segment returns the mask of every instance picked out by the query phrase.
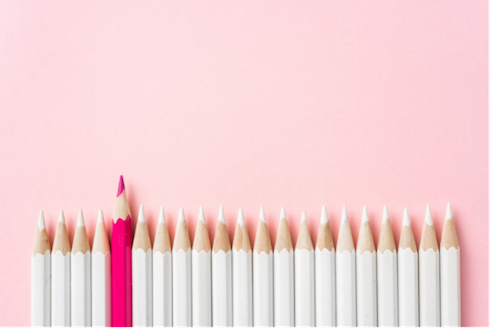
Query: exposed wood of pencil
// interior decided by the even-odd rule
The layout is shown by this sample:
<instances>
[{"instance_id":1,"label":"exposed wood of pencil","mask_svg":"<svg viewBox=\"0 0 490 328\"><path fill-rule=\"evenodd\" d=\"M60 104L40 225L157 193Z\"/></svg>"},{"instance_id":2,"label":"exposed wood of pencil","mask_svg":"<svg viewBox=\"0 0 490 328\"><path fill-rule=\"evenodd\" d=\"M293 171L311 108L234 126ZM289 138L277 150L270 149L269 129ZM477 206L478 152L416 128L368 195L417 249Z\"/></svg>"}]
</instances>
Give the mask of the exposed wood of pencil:
<instances>
[{"instance_id":1,"label":"exposed wood of pencil","mask_svg":"<svg viewBox=\"0 0 490 328\"><path fill-rule=\"evenodd\" d=\"M66 255L71 249L68 237L66 226L64 222L58 222L58 224L53 245L53 249L52 253L54 254L59 251L64 255Z\"/></svg>"},{"instance_id":2,"label":"exposed wood of pencil","mask_svg":"<svg viewBox=\"0 0 490 328\"><path fill-rule=\"evenodd\" d=\"M289 253L292 249L292 243L287 219L283 217L283 218L280 219L276 238L275 249L276 252L279 253L284 249L286 249Z\"/></svg>"},{"instance_id":3,"label":"exposed wood of pencil","mask_svg":"<svg viewBox=\"0 0 490 328\"><path fill-rule=\"evenodd\" d=\"M113 213L113 220L116 224L118 219L126 220L128 216L131 217L131 215L126 195L126 193L125 188L120 195L116 198L116 200Z\"/></svg>"},{"instance_id":4,"label":"exposed wood of pencil","mask_svg":"<svg viewBox=\"0 0 490 328\"><path fill-rule=\"evenodd\" d=\"M213 249L214 253L217 253L221 250L225 252L226 253L231 250L231 246L228 233L226 224L225 224L220 221L217 222L217 223L214 242L213 245Z\"/></svg>"},{"instance_id":5,"label":"exposed wood of pencil","mask_svg":"<svg viewBox=\"0 0 490 328\"><path fill-rule=\"evenodd\" d=\"M237 220L233 242L233 248L237 251L243 250L246 253L250 251L251 247L247 229L244 223L242 226Z\"/></svg>"},{"instance_id":6,"label":"exposed wood of pencil","mask_svg":"<svg viewBox=\"0 0 490 328\"><path fill-rule=\"evenodd\" d=\"M150 248L151 250L151 243L147 226L146 222L144 222L138 221L137 224L134 237L133 245L133 249L137 250L141 249L145 252L147 252Z\"/></svg>"},{"instance_id":7,"label":"exposed wood of pencil","mask_svg":"<svg viewBox=\"0 0 490 328\"><path fill-rule=\"evenodd\" d=\"M349 223L347 220L343 222L342 221L341 226L339 231L339 235L337 243L337 253L340 254L344 252L345 251L351 252L355 250L354 245Z\"/></svg>"},{"instance_id":8,"label":"exposed wood of pencil","mask_svg":"<svg viewBox=\"0 0 490 328\"><path fill-rule=\"evenodd\" d=\"M441 243L441 249L443 248L447 250L448 250L452 247L453 247L458 250L459 246L459 242L454 222L453 218L446 220L445 221L442 234Z\"/></svg>"},{"instance_id":9,"label":"exposed wood of pencil","mask_svg":"<svg viewBox=\"0 0 490 328\"><path fill-rule=\"evenodd\" d=\"M174 252L181 250L185 251L189 250L191 246L187 227L185 219L184 221L178 221L174 240Z\"/></svg>"},{"instance_id":10,"label":"exposed wood of pencil","mask_svg":"<svg viewBox=\"0 0 490 328\"><path fill-rule=\"evenodd\" d=\"M313 249L313 245L306 220L302 220L300 226L300 228L296 245L296 249L298 250L305 249L312 251Z\"/></svg>"},{"instance_id":11,"label":"exposed wood of pencil","mask_svg":"<svg viewBox=\"0 0 490 328\"><path fill-rule=\"evenodd\" d=\"M209 252L211 249L208 231L207 226L200 220L198 220L196 231L194 239L193 250L197 251L198 252L202 251ZM174 244L175 246L175 241Z\"/></svg>"},{"instance_id":12,"label":"exposed wood of pencil","mask_svg":"<svg viewBox=\"0 0 490 328\"><path fill-rule=\"evenodd\" d=\"M417 251L417 249L415 240L411 226L402 226L401 236L400 238L399 245L399 249L405 249L410 248L415 254Z\"/></svg>"},{"instance_id":13,"label":"exposed wood of pencil","mask_svg":"<svg viewBox=\"0 0 490 328\"><path fill-rule=\"evenodd\" d=\"M79 226L76 228L75 235L73 240L73 244L72 253L76 255L79 251L83 254L90 251L90 247L85 226Z\"/></svg>"},{"instance_id":14,"label":"exposed wood of pencil","mask_svg":"<svg viewBox=\"0 0 490 328\"><path fill-rule=\"evenodd\" d=\"M381 254L382 254L386 251L388 251L395 252L396 248L392 229L390 219L385 219L382 223L378 244L378 249Z\"/></svg>"},{"instance_id":15,"label":"exposed wood of pencil","mask_svg":"<svg viewBox=\"0 0 490 328\"><path fill-rule=\"evenodd\" d=\"M38 223L38 226L36 236L34 244L33 256L36 256L38 254L45 255L46 251L51 250L51 248L48 236L47 231L45 228L43 215L41 211L41 213L40 222L42 219L41 226L40 228Z\"/></svg>"},{"instance_id":16,"label":"exposed wood of pencil","mask_svg":"<svg viewBox=\"0 0 490 328\"><path fill-rule=\"evenodd\" d=\"M334 245L331 231L329 223L327 220L326 224L320 224L318 231L316 246L319 250L321 250L326 249L330 251L334 250Z\"/></svg>"},{"instance_id":17,"label":"exposed wood of pencil","mask_svg":"<svg viewBox=\"0 0 490 328\"><path fill-rule=\"evenodd\" d=\"M361 256L365 252L373 253L376 249L375 248L372 232L371 230L369 221L365 221L360 224L362 225L361 226L359 232L358 240L357 245L357 250Z\"/></svg>"},{"instance_id":18,"label":"exposed wood of pencil","mask_svg":"<svg viewBox=\"0 0 490 328\"><path fill-rule=\"evenodd\" d=\"M109 253L110 249L109 243L108 239L105 226L105 224L102 219L101 221L103 222L98 222L96 227L93 245L93 251L92 249L93 254L100 252L103 254ZM100 212L99 215L103 215Z\"/></svg>"},{"instance_id":19,"label":"exposed wood of pencil","mask_svg":"<svg viewBox=\"0 0 490 328\"><path fill-rule=\"evenodd\" d=\"M162 252L160 253L164 254L167 252L171 252L171 245L168 230L166 223L163 223L159 222L157 226L153 248L154 252Z\"/></svg>"},{"instance_id":20,"label":"exposed wood of pencil","mask_svg":"<svg viewBox=\"0 0 490 328\"><path fill-rule=\"evenodd\" d=\"M420 247L421 250L426 251L430 249L433 249L434 251L438 251L438 247L437 240L434 228L434 226L429 225L426 223L424 223L421 240Z\"/></svg>"},{"instance_id":21,"label":"exposed wood of pencil","mask_svg":"<svg viewBox=\"0 0 490 328\"><path fill-rule=\"evenodd\" d=\"M271 252L272 248L269 234L267 224L261 220L259 220L256 235L254 247L254 250L259 254L264 251L267 255Z\"/></svg>"}]
</instances>

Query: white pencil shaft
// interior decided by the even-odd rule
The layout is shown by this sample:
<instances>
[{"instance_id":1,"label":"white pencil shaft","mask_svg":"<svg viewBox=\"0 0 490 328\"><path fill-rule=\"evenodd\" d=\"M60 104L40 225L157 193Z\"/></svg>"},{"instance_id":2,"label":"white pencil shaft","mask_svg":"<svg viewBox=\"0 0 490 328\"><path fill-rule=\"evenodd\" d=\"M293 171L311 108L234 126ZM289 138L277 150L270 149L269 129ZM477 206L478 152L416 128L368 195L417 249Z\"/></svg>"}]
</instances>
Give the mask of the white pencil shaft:
<instances>
[{"instance_id":1,"label":"white pencil shaft","mask_svg":"<svg viewBox=\"0 0 490 328\"><path fill-rule=\"evenodd\" d=\"M357 324L360 326L366 326L377 327L377 293L376 258L377 256L376 252L364 252L361 256L358 252L356 255L357 283L356 287L357 289Z\"/></svg>"},{"instance_id":2,"label":"white pencil shaft","mask_svg":"<svg viewBox=\"0 0 490 328\"><path fill-rule=\"evenodd\" d=\"M294 327L295 323L294 302L294 255L293 251L288 251L284 249L279 253L274 251L274 301L274 310L275 326L289 326Z\"/></svg>"},{"instance_id":3,"label":"white pencil shaft","mask_svg":"<svg viewBox=\"0 0 490 328\"><path fill-rule=\"evenodd\" d=\"M441 274L441 326L461 326L461 305L460 282L460 250L452 247L451 249L447 250L444 248L441 249L440 276Z\"/></svg>"},{"instance_id":4,"label":"white pencil shaft","mask_svg":"<svg viewBox=\"0 0 490 328\"><path fill-rule=\"evenodd\" d=\"M47 327L51 326L51 254L48 249L44 255L38 254L34 257L31 258L31 326L43 326Z\"/></svg>"},{"instance_id":5,"label":"white pencil shaft","mask_svg":"<svg viewBox=\"0 0 490 328\"><path fill-rule=\"evenodd\" d=\"M172 327L172 255L169 251L164 254L157 252L153 256L153 325L156 327Z\"/></svg>"},{"instance_id":6,"label":"white pencil shaft","mask_svg":"<svg viewBox=\"0 0 490 328\"><path fill-rule=\"evenodd\" d=\"M316 322L317 326L330 326L332 327L336 325L336 295L335 286L335 250L330 251L326 249L320 251L317 247L315 251L315 264L316 308Z\"/></svg>"},{"instance_id":7,"label":"white pencil shaft","mask_svg":"<svg viewBox=\"0 0 490 328\"><path fill-rule=\"evenodd\" d=\"M399 250L398 257L398 275L399 297L399 327L411 327L419 325L419 319L418 284L418 255L416 251L415 253L409 248Z\"/></svg>"},{"instance_id":8,"label":"white pencil shaft","mask_svg":"<svg viewBox=\"0 0 490 328\"><path fill-rule=\"evenodd\" d=\"M192 326L192 307L191 262L191 250L186 251L180 250L173 253L172 260L173 258L173 326Z\"/></svg>"},{"instance_id":9,"label":"white pencil shaft","mask_svg":"<svg viewBox=\"0 0 490 328\"><path fill-rule=\"evenodd\" d=\"M350 252L345 251L341 254L337 253L336 258L336 276L337 282L336 288L337 304L337 326L356 326L356 254L354 251Z\"/></svg>"},{"instance_id":10,"label":"white pencil shaft","mask_svg":"<svg viewBox=\"0 0 490 328\"><path fill-rule=\"evenodd\" d=\"M397 281L398 277L397 272L397 252L385 251L382 255L378 250L378 323L380 327L387 326L398 326L398 290Z\"/></svg>"},{"instance_id":11,"label":"white pencil shaft","mask_svg":"<svg viewBox=\"0 0 490 328\"><path fill-rule=\"evenodd\" d=\"M111 280L111 253L109 252L105 254L99 252L92 256L92 326L109 327L112 325Z\"/></svg>"},{"instance_id":12,"label":"white pencil shaft","mask_svg":"<svg viewBox=\"0 0 490 328\"><path fill-rule=\"evenodd\" d=\"M212 252L212 278L213 326L216 327L222 326L231 327L233 324L233 309L232 286L232 254L231 250L226 253L220 251L217 253Z\"/></svg>"},{"instance_id":13,"label":"white pencil shaft","mask_svg":"<svg viewBox=\"0 0 490 328\"><path fill-rule=\"evenodd\" d=\"M133 326L144 326L149 327L153 326L152 319L153 321L153 317L152 310L153 312L152 295L153 290L152 283L152 251L150 248L146 253L141 249L133 249L132 252L132 320Z\"/></svg>"},{"instance_id":14,"label":"white pencil shaft","mask_svg":"<svg viewBox=\"0 0 490 328\"><path fill-rule=\"evenodd\" d=\"M307 326L314 327L315 325L315 252L309 250L304 249L295 251L295 317L297 326Z\"/></svg>"},{"instance_id":15,"label":"white pencil shaft","mask_svg":"<svg viewBox=\"0 0 490 328\"><path fill-rule=\"evenodd\" d=\"M69 251L65 256L59 251L52 255L52 293L51 298L52 302L51 307L52 313L51 311L52 326L70 326L71 324L70 316L71 312L70 281L71 277L70 272L70 266L71 254Z\"/></svg>"},{"instance_id":16,"label":"white pencil shaft","mask_svg":"<svg viewBox=\"0 0 490 328\"><path fill-rule=\"evenodd\" d=\"M77 252L77 254L72 254L71 263L71 322L72 326L84 326L88 327L92 325L91 321L91 254L89 251L84 254Z\"/></svg>"},{"instance_id":17,"label":"white pencil shaft","mask_svg":"<svg viewBox=\"0 0 490 328\"><path fill-rule=\"evenodd\" d=\"M200 251L199 253L196 251L192 251L192 283L193 287L192 294L192 317L193 326L197 327L210 326L212 325L212 294L211 283L212 279L211 274L211 252Z\"/></svg>"},{"instance_id":18,"label":"white pencil shaft","mask_svg":"<svg viewBox=\"0 0 490 328\"><path fill-rule=\"evenodd\" d=\"M254 287L253 295L254 299L253 304L254 308L253 312L254 318L254 326L274 326L274 303L273 280L274 275L273 264L273 251L266 255L265 251L258 255L254 250L253 255L253 289Z\"/></svg>"},{"instance_id":19,"label":"white pencil shaft","mask_svg":"<svg viewBox=\"0 0 490 328\"><path fill-rule=\"evenodd\" d=\"M253 287L252 280L252 250L245 253L243 250L237 251L234 248L233 253L233 321L233 326L246 326L251 327L253 324L253 300L252 291Z\"/></svg>"},{"instance_id":20,"label":"white pencil shaft","mask_svg":"<svg viewBox=\"0 0 490 328\"><path fill-rule=\"evenodd\" d=\"M419 266L420 316L420 326L440 326L440 287L439 264L439 251L434 252L432 249L426 251L420 250L419 255Z\"/></svg>"}]
</instances>

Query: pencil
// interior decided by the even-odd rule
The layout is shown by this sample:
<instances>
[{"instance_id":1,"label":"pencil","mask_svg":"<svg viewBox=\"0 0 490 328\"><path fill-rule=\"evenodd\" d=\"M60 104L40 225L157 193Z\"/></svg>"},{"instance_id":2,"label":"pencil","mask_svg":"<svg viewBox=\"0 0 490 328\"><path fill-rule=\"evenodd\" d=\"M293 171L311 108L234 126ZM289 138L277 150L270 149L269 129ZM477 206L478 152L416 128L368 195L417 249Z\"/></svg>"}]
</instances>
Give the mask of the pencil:
<instances>
[{"instance_id":1,"label":"pencil","mask_svg":"<svg viewBox=\"0 0 490 328\"><path fill-rule=\"evenodd\" d=\"M173 264L173 325L177 327L180 326L192 326L192 305L191 272L191 247L183 208L180 208L179 215L174 240L173 252L172 256Z\"/></svg>"},{"instance_id":2,"label":"pencil","mask_svg":"<svg viewBox=\"0 0 490 328\"><path fill-rule=\"evenodd\" d=\"M302 211L302 216L299 233L296 245L295 254L295 309L296 325L314 327L315 325L315 274L314 263L315 257L313 245L309 231L306 218L306 212Z\"/></svg>"},{"instance_id":3,"label":"pencil","mask_svg":"<svg viewBox=\"0 0 490 328\"><path fill-rule=\"evenodd\" d=\"M120 176L119 184L116 201L113 213L112 238L111 237L112 249L112 322L114 327L123 327L132 326L132 306L131 249L132 235L131 214L127 200L123 176Z\"/></svg>"},{"instance_id":4,"label":"pencil","mask_svg":"<svg viewBox=\"0 0 490 328\"><path fill-rule=\"evenodd\" d=\"M205 219L203 208L201 206L199 214L199 217L195 234L192 255L192 324L197 327L210 326L212 325L212 294L211 283L212 279L211 264L211 249L208 231Z\"/></svg>"},{"instance_id":5,"label":"pencil","mask_svg":"<svg viewBox=\"0 0 490 328\"><path fill-rule=\"evenodd\" d=\"M404 209L403 221L399 245L398 258L398 275L399 297L399 323L400 327L411 327L418 326L419 324L418 269L418 256L417 249L407 209Z\"/></svg>"},{"instance_id":6,"label":"pencil","mask_svg":"<svg viewBox=\"0 0 490 328\"><path fill-rule=\"evenodd\" d=\"M295 323L294 294L294 253L285 210L283 207L281 211L274 252L274 300L274 317L276 326L287 326L294 327Z\"/></svg>"},{"instance_id":7,"label":"pencil","mask_svg":"<svg viewBox=\"0 0 490 328\"><path fill-rule=\"evenodd\" d=\"M153 247L153 323L155 327L172 327L172 250L163 207L160 207L159 217Z\"/></svg>"},{"instance_id":8,"label":"pencil","mask_svg":"<svg viewBox=\"0 0 490 328\"><path fill-rule=\"evenodd\" d=\"M376 251L366 206L364 206L357 244L356 258L357 278L357 322L359 326L364 326L377 327L377 304L376 257Z\"/></svg>"},{"instance_id":9,"label":"pencil","mask_svg":"<svg viewBox=\"0 0 490 328\"><path fill-rule=\"evenodd\" d=\"M440 264L441 286L441 326L461 326L461 302L460 279L460 251L459 242L454 222L450 202L447 205L445 221L441 241L441 260Z\"/></svg>"},{"instance_id":10,"label":"pencil","mask_svg":"<svg viewBox=\"0 0 490 328\"><path fill-rule=\"evenodd\" d=\"M82 210L80 209L78 218L77 227L75 233L71 255L71 322L72 326L83 326L88 327L92 326L91 321L91 254Z\"/></svg>"},{"instance_id":11,"label":"pencil","mask_svg":"<svg viewBox=\"0 0 490 328\"><path fill-rule=\"evenodd\" d=\"M34 245L31 261L31 326L42 326L47 327L51 326L51 250L44 219L43 212L41 209L39 217Z\"/></svg>"},{"instance_id":12,"label":"pencil","mask_svg":"<svg viewBox=\"0 0 490 328\"><path fill-rule=\"evenodd\" d=\"M329 222L325 205L322 206L320 224L318 231L315 253L315 261L316 311L316 322L317 326L330 326L332 327L336 325L336 295L335 285L336 281L335 274L335 250Z\"/></svg>"},{"instance_id":13,"label":"pencil","mask_svg":"<svg viewBox=\"0 0 490 328\"><path fill-rule=\"evenodd\" d=\"M212 257L212 280L213 326L217 327L221 326L230 327L233 325L233 316L232 279L232 256L231 247L224 214L223 207L220 205L218 220L214 239Z\"/></svg>"},{"instance_id":14,"label":"pencil","mask_svg":"<svg viewBox=\"0 0 490 328\"><path fill-rule=\"evenodd\" d=\"M92 326L107 327L112 326L111 277L111 255L109 243L102 211L99 210L92 251Z\"/></svg>"},{"instance_id":15,"label":"pencil","mask_svg":"<svg viewBox=\"0 0 490 328\"><path fill-rule=\"evenodd\" d=\"M260 218L257 229L256 234L253 255L253 294L254 300L253 304L254 326L274 326L273 281L273 253L263 207L261 207L260 214Z\"/></svg>"},{"instance_id":16,"label":"pencil","mask_svg":"<svg viewBox=\"0 0 490 328\"><path fill-rule=\"evenodd\" d=\"M419 273L420 317L420 326L440 326L440 287L439 264L439 251L429 204L427 206L424 226L423 228L419 251Z\"/></svg>"},{"instance_id":17,"label":"pencil","mask_svg":"<svg viewBox=\"0 0 490 328\"><path fill-rule=\"evenodd\" d=\"M153 304L152 293L153 289L152 284L152 252L151 243L148 231L143 205L141 205L139 211L138 219L135 231L132 253L132 276L133 280L132 287L132 317L134 326L144 326L149 327L153 326Z\"/></svg>"},{"instance_id":18,"label":"pencil","mask_svg":"<svg viewBox=\"0 0 490 328\"><path fill-rule=\"evenodd\" d=\"M382 223L379 237L377 257L378 257L378 265L377 269L378 279L378 323L380 327L387 326L398 326L398 312L397 259L397 254L391 224L386 206L384 206Z\"/></svg>"},{"instance_id":19,"label":"pencil","mask_svg":"<svg viewBox=\"0 0 490 328\"><path fill-rule=\"evenodd\" d=\"M52 282L51 311L52 326L71 326L71 321L70 319L71 311L70 281L71 277L70 268L71 250L66 227L63 211L61 210L59 215L58 224L53 245L52 256Z\"/></svg>"},{"instance_id":20,"label":"pencil","mask_svg":"<svg viewBox=\"0 0 490 328\"><path fill-rule=\"evenodd\" d=\"M233 325L238 326L251 327L253 324L253 299L252 292L253 288L252 277L252 255L251 246L244 218L243 212L240 208L238 215L233 242L233 317Z\"/></svg>"},{"instance_id":21,"label":"pencil","mask_svg":"<svg viewBox=\"0 0 490 328\"><path fill-rule=\"evenodd\" d=\"M342 216L337 244L336 263L336 286L337 308L337 326L356 326L356 254L353 241L345 206L343 208Z\"/></svg>"}]
</instances>

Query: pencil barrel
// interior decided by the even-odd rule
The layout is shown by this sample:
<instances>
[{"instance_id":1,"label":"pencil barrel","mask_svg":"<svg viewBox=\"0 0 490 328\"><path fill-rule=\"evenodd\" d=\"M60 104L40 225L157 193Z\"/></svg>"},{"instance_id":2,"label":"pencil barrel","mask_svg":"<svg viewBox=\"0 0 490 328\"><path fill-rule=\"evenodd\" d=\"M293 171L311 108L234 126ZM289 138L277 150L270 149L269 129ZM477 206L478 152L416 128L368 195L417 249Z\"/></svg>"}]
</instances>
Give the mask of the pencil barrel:
<instances>
[{"instance_id":1,"label":"pencil barrel","mask_svg":"<svg viewBox=\"0 0 490 328\"><path fill-rule=\"evenodd\" d=\"M435 251L431 249L426 251L420 250L419 255L419 261L420 311L420 326L440 326L440 292L439 251Z\"/></svg>"},{"instance_id":2,"label":"pencil barrel","mask_svg":"<svg viewBox=\"0 0 490 328\"><path fill-rule=\"evenodd\" d=\"M336 324L336 288L335 284L336 280L335 276L336 270L335 255L335 251L326 249L321 250L317 248L315 251L315 278L316 294L315 292L316 300L316 322L317 326L325 326L334 327Z\"/></svg>"},{"instance_id":3,"label":"pencil barrel","mask_svg":"<svg viewBox=\"0 0 490 328\"><path fill-rule=\"evenodd\" d=\"M99 252L95 254L92 254L92 325L95 327L108 327L112 326L112 316L111 273L111 255L110 251L105 254Z\"/></svg>"},{"instance_id":4,"label":"pencil barrel","mask_svg":"<svg viewBox=\"0 0 490 328\"><path fill-rule=\"evenodd\" d=\"M274 290L273 279L274 275L273 260L273 252L268 253L262 252L259 255L255 250L253 253L253 282L254 292L253 290L254 300L253 304L254 308L253 312L254 318L254 326L266 326L270 327L274 326Z\"/></svg>"},{"instance_id":5,"label":"pencil barrel","mask_svg":"<svg viewBox=\"0 0 490 328\"><path fill-rule=\"evenodd\" d=\"M72 254L71 263L71 322L72 326L77 326L88 327L92 326L91 319L92 319L91 310L91 253L89 251L84 254L77 252L76 254Z\"/></svg>"},{"instance_id":6,"label":"pencil barrel","mask_svg":"<svg viewBox=\"0 0 490 328\"><path fill-rule=\"evenodd\" d=\"M295 250L295 259L294 263L295 271L295 321L296 326L315 327L315 268L314 270L315 262L315 252L307 249Z\"/></svg>"},{"instance_id":7,"label":"pencil barrel","mask_svg":"<svg viewBox=\"0 0 490 328\"><path fill-rule=\"evenodd\" d=\"M134 326L138 326L149 327L153 326L153 301L152 294L153 290L152 283L152 250L150 249L146 252L142 249L132 250L132 275L133 279L132 288L132 310L133 312L132 317Z\"/></svg>"},{"instance_id":8,"label":"pencil barrel","mask_svg":"<svg viewBox=\"0 0 490 328\"><path fill-rule=\"evenodd\" d=\"M415 327L419 325L419 296L418 292L419 288L418 281L418 256L417 252L413 252L409 247L405 249L400 249L398 255L398 269L399 303L399 327Z\"/></svg>"},{"instance_id":9,"label":"pencil barrel","mask_svg":"<svg viewBox=\"0 0 490 328\"><path fill-rule=\"evenodd\" d=\"M283 249L279 252L274 251L274 301L274 310L275 326L288 326L293 327L295 323L294 292L295 285L294 276L294 254L292 250Z\"/></svg>"},{"instance_id":10,"label":"pencil barrel","mask_svg":"<svg viewBox=\"0 0 490 328\"><path fill-rule=\"evenodd\" d=\"M360 252L356 254L356 266L357 274L356 272L357 304L357 324L360 326L366 326L377 327L377 314L378 310L377 305L377 276L376 269L377 257L376 252L369 252L365 251L361 256Z\"/></svg>"},{"instance_id":11,"label":"pencil barrel","mask_svg":"<svg viewBox=\"0 0 490 328\"><path fill-rule=\"evenodd\" d=\"M398 286L397 282L398 278L397 271L397 251L392 252L388 250L383 253L382 255L380 251L377 252L377 273L378 277L377 281L378 285L378 325L381 327L387 327L398 326Z\"/></svg>"},{"instance_id":12,"label":"pencil barrel","mask_svg":"<svg viewBox=\"0 0 490 328\"><path fill-rule=\"evenodd\" d=\"M456 327L461 326L461 307L460 274L460 248L456 249L452 247L448 251L444 248L441 249L441 259L440 263L441 281L441 326L451 326Z\"/></svg>"},{"instance_id":13,"label":"pencil barrel","mask_svg":"<svg viewBox=\"0 0 490 328\"><path fill-rule=\"evenodd\" d=\"M173 310L173 326L180 327L185 327L192 326L192 287L191 282L192 276L191 267L191 251L190 249L186 251L180 250L172 254L173 266Z\"/></svg>"},{"instance_id":14,"label":"pencil barrel","mask_svg":"<svg viewBox=\"0 0 490 328\"><path fill-rule=\"evenodd\" d=\"M211 251L200 251L192 250L192 257L192 321L194 326L199 327L206 327L212 325L212 293L211 284L212 280L211 261Z\"/></svg>"},{"instance_id":15,"label":"pencil barrel","mask_svg":"<svg viewBox=\"0 0 490 328\"><path fill-rule=\"evenodd\" d=\"M357 326L356 313L356 255L355 251L349 252L350 251L345 251L341 253L337 252L336 259L336 285L337 307L337 326Z\"/></svg>"},{"instance_id":16,"label":"pencil barrel","mask_svg":"<svg viewBox=\"0 0 490 328\"><path fill-rule=\"evenodd\" d=\"M42 326L47 327L51 326L51 254L48 249L44 254L37 254L31 258L31 326Z\"/></svg>"},{"instance_id":17,"label":"pencil barrel","mask_svg":"<svg viewBox=\"0 0 490 328\"><path fill-rule=\"evenodd\" d=\"M212 308L213 314L212 318L214 327L231 327L233 324L233 316L232 277L232 251L225 252L221 250L216 253L213 250L212 257L212 301L213 305Z\"/></svg>"},{"instance_id":18,"label":"pencil barrel","mask_svg":"<svg viewBox=\"0 0 490 328\"><path fill-rule=\"evenodd\" d=\"M68 252L64 255L59 251L52 255L52 277L51 314L52 326L71 326L71 295L70 285L71 279L71 269L70 262L72 253Z\"/></svg>"},{"instance_id":19,"label":"pencil barrel","mask_svg":"<svg viewBox=\"0 0 490 328\"><path fill-rule=\"evenodd\" d=\"M238 326L249 327L253 326L253 297L252 290L253 292L252 269L252 251L245 252L244 250L237 251L233 249L233 303L233 325Z\"/></svg>"},{"instance_id":20,"label":"pencil barrel","mask_svg":"<svg viewBox=\"0 0 490 328\"><path fill-rule=\"evenodd\" d=\"M172 256L171 251L164 254L160 252L154 252L153 259L153 325L156 327L172 327Z\"/></svg>"}]
</instances>

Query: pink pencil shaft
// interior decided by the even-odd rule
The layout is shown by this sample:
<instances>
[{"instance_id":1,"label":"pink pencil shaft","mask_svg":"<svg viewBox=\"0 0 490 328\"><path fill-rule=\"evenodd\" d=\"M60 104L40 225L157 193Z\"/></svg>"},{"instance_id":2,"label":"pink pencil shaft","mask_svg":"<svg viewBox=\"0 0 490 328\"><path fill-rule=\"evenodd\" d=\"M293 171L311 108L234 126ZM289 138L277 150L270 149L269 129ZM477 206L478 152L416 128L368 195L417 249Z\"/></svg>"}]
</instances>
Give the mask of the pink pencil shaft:
<instances>
[{"instance_id":1,"label":"pink pencil shaft","mask_svg":"<svg viewBox=\"0 0 490 328\"><path fill-rule=\"evenodd\" d=\"M116 223L113 223L112 236L112 323L114 327L132 327L132 298L131 255L131 241L132 237L131 222L131 218L128 214L127 220L118 219Z\"/></svg>"}]
</instances>

